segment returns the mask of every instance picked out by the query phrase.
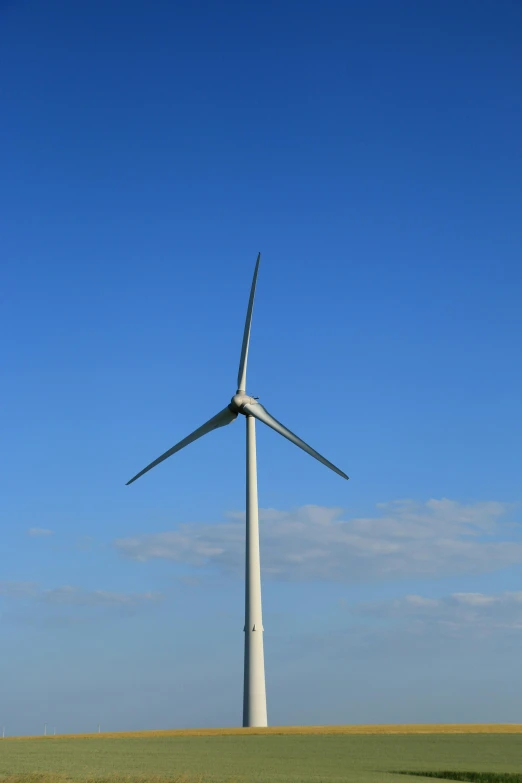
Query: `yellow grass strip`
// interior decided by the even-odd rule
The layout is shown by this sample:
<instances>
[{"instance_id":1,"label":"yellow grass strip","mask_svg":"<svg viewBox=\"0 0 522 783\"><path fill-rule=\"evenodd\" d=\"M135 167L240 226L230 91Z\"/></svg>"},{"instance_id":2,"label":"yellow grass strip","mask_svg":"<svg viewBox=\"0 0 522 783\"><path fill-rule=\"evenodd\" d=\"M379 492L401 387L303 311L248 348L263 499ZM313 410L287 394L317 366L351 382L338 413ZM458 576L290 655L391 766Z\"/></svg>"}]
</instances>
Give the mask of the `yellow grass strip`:
<instances>
[{"instance_id":1,"label":"yellow grass strip","mask_svg":"<svg viewBox=\"0 0 522 783\"><path fill-rule=\"evenodd\" d=\"M274 735L381 735L404 734L517 734L522 733L522 724L392 724L388 725L372 725L290 726L259 728L222 728L157 730L126 732L110 732L86 734L64 734L53 736L30 736L10 737L5 740L19 740L42 739L49 741L64 739L130 739L172 737L192 737Z\"/></svg>"}]
</instances>

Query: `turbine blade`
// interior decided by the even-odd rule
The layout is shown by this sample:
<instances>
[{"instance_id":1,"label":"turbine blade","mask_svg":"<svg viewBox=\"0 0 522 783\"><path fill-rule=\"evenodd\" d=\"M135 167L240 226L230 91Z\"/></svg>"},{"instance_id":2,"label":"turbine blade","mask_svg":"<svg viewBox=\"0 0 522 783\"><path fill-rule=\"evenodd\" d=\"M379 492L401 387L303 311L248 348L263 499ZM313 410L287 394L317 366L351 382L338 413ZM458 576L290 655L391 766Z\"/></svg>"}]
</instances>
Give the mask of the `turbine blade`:
<instances>
[{"instance_id":1,"label":"turbine blade","mask_svg":"<svg viewBox=\"0 0 522 783\"><path fill-rule=\"evenodd\" d=\"M249 300L245 324L240 360L237 385L238 391L246 391L246 380L247 364L249 345L251 324L255 293L257 278L261 254L259 253L256 262Z\"/></svg>"},{"instance_id":2,"label":"turbine blade","mask_svg":"<svg viewBox=\"0 0 522 783\"><path fill-rule=\"evenodd\" d=\"M217 428L227 425L237 418L237 413L235 413L227 407L196 430L167 451L134 476L126 485L129 485L157 465L172 455L206 434Z\"/></svg>"},{"instance_id":3,"label":"turbine blade","mask_svg":"<svg viewBox=\"0 0 522 783\"><path fill-rule=\"evenodd\" d=\"M339 475L346 479L350 478L346 474L321 455L283 425L272 416L268 412L260 403L249 403L242 406L242 411L254 417L267 425L286 438Z\"/></svg>"}]
</instances>

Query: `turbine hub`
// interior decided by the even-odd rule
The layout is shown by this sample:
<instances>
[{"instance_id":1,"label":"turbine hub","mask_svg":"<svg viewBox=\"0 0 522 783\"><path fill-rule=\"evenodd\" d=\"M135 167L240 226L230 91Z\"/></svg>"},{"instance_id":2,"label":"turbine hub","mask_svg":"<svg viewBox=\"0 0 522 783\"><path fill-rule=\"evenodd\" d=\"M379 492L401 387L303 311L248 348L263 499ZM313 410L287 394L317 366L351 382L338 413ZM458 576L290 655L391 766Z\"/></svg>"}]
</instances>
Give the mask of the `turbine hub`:
<instances>
[{"instance_id":1,"label":"turbine hub","mask_svg":"<svg viewBox=\"0 0 522 783\"><path fill-rule=\"evenodd\" d=\"M245 404L256 404L256 399L248 395L240 389L238 391L232 398L230 405L231 410L237 413L242 412L242 409Z\"/></svg>"}]
</instances>

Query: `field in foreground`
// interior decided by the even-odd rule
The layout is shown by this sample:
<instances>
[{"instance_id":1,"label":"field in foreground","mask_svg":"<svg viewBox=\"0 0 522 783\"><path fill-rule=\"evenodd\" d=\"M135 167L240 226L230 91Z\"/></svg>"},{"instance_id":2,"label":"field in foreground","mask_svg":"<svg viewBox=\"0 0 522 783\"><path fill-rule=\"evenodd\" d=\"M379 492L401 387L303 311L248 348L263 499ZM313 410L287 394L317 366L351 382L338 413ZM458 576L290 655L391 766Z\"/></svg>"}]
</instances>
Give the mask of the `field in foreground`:
<instances>
[{"instance_id":1,"label":"field in foreground","mask_svg":"<svg viewBox=\"0 0 522 783\"><path fill-rule=\"evenodd\" d=\"M358 734L248 734L213 736L120 736L114 739L100 734L90 738L44 738L21 741L0 741L0 779L12 783L50 783L54 780L133 781L200 783L403 783L413 783L424 778L396 772L435 772L443 770L508 773L522 772L522 734L518 733Z\"/></svg>"}]
</instances>

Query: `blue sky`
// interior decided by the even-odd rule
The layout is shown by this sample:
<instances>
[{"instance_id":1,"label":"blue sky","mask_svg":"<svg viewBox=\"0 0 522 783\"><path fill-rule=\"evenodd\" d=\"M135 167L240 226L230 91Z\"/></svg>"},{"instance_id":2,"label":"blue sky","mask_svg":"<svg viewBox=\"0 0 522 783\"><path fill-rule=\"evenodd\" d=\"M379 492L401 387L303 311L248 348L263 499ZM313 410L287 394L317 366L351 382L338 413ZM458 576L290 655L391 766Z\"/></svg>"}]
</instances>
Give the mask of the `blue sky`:
<instances>
[{"instance_id":1,"label":"blue sky","mask_svg":"<svg viewBox=\"0 0 522 783\"><path fill-rule=\"evenodd\" d=\"M223 407L234 393L244 317L256 253L262 251L250 355L248 388L281 420L351 476L348 484L265 427L257 430L269 722L273 724L444 721L520 721L519 657L522 623L520 479L522 430L521 311L521 5L517 2L264 2L27 2L0 3L2 92L0 213L2 376L0 512L3 538L0 584L2 723L10 733L41 733L45 722L61 731L235 725L241 719L243 598L244 422L211 434L133 485L124 484L138 470Z\"/></svg>"}]
</instances>

